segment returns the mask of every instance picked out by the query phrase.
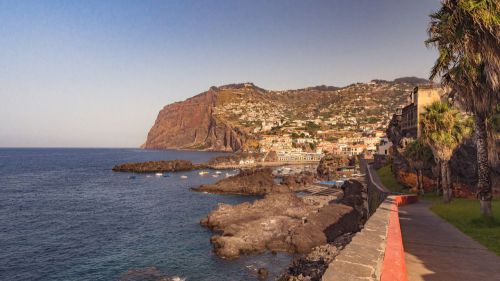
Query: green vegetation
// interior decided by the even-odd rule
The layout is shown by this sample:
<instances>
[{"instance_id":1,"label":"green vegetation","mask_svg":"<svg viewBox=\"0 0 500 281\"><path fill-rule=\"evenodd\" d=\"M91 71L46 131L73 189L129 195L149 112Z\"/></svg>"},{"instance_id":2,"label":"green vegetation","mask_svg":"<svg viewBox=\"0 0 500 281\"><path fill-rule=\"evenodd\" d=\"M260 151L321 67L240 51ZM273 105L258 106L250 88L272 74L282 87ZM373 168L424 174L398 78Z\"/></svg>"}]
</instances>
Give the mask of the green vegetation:
<instances>
[{"instance_id":1,"label":"green vegetation","mask_svg":"<svg viewBox=\"0 0 500 281\"><path fill-rule=\"evenodd\" d=\"M320 128L320 126L312 122L307 122L306 126L305 128L308 133L312 135L315 135L316 133Z\"/></svg>"},{"instance_id":2,"label":"green vegetation","mask_svg":"<svg viewBox=\"0 0 500 281\"><path fill-rule=\"evenodd\" d=\"M395 178L391 170L391 165L387 165L377 170L377 172L380 178L383 185L392 192L395 193L408 193L408 190L404 188L404 186L399 183L398 182Z\"/></svg>"},{"instance_id":3,"label":"green vegetation","mask_svg":"<svg viewBox=\"0 0 500 281\"><path fill-rule=\"evenodd\" d=\"M456 109L452 107L447 103L437 101L425 108L426 112L421 117L420 123L424 142L430 146L441 170L440 174L443 192L443 202L449 202L452 197L452 192L450 188L451 180L451 171L449 166L449 162L454 152L462 142L464 138L470 135L472 131L472 126L470 118L466 118Z\"/></svg>"},{"instance_id":4,"label":"green vegetation","mask_svg":"<svg viewBox=\"0 0 500 281\"><path fill-rule=\"evenodd\" d=\"M439 216L456 227L461 231L489 249L499 255L500 255L500 218L500 201L496 200L492 202L494 212L493 217L485 217L481 215L478 201L474 199L467 199L459 198L448 204L442 203L436 195L429 195L424 196L423 198L432 202L433 203L430 209Z\"/></svg>"},{"instance_id":5,"label":"green vegetation","mask_svg":"<svg viewBox=\"0 0 500 281\"><path fill-rule=\"evenodd\" d=\"M493 127L487 124L495 113L495 109L500 101L500 45L500 2L496 0L457 0L455 1L442 1L442 7L436 12L430 15L429 38L425 42L427 46L432 46L437 48L439 55L431 71L430 79L440 76L442 85L450 87L451 97L462 105L465 110L473 113L474 117L476 136L478 176L477 192L480 203L482 214L486 216L493 216L491 201L492 201L491 166L498 164L495 148L495 144L489 136L493 136Z\"/></svg>"},{"instance_id":6,"label":"green vegetation","mask_svg":"<svg viewBox=\"0 0 500 281\"><path fill-rule=\"evenodd\" d=\"M417 189L420 194L424 194L423 178L423 174L422 170L427 166L434 162L432 150L431 151L430 147L420 140L416 140L407 145L403 154L409 161L411 167L416 170L417 180Z\"/></svg>"}]
</instances>

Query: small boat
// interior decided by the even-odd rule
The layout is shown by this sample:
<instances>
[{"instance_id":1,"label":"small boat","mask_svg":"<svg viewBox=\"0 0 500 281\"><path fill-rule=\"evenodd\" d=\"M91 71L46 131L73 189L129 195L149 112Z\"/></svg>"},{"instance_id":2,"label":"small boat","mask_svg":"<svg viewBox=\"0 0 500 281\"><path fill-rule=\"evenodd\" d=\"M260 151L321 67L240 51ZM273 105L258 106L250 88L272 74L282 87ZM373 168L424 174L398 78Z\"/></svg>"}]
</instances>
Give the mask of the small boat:
<instances>
[{"instance_id":1,"label":"small boat","mask_svg":"<svg viewBox=\"0 0 500 281\"><path fill-rule=\"evenodd\" d=\"M187 179L188 177L184 175L180 176L181 179Z\"/></svg>"},{"instance_id":2,"label":"small boat","mask_svg":"<svg viewBox=\"0 0 500 281\"><path fill-rule=\"evenodd\" d=\"M212 174L212 177L217 178L220 176L218 174L214 174L213 176Z\"/></svg>"},{"instance_id":3,"label":"small boat","mask_svg":"<svg viewBox=\"0 0 500 281\"><path fill-rule=\"evenodd\" d=\"M209 174L209 172L203 171L199 172L198 174L202 176L208 174Z\"/></svg>"},{"instance_id":4,"label":"small boat","mask_svg":"<svg viewBox=\"0 0 500 281\"><path fill-rule=\"evenodd\" d=\"M136 179L136 176L130 176L127 178L132 179Z\"/></svg>"},{"instance_id":5,"label":"small boat","mask_svg":"<svg viewBox=\"0 0 500 281\"><path fill-rule=\"evenodd\" d=\"M163 174L163 177L171 177L171 175L169 174Z\"/></svg>"},{"instance_id":6,"label":"small boat","mask_svg":"<svg viewBox=\"0 0 500 281\"><path fill-rule=\"evenodd\" d=\"M159 177L163 176L163 173L156 173L155 175Z\"/></svg>"},{"instance_id":7,"label":"small boat","mask_svg":"<svg viewBox=\"0 0 500 281\"><path fill-rule=\"evenodd\" d=\"M217 174L221 174L223 172L219 171L214 172Z\"/></svg>"}]
</instances>

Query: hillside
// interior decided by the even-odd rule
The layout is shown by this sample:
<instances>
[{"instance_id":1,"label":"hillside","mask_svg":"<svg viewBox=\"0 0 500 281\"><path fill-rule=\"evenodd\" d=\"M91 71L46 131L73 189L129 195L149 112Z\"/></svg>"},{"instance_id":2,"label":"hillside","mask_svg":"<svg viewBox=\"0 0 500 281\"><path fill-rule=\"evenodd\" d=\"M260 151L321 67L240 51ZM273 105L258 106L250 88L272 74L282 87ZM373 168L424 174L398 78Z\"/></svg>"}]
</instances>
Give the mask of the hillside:
<instances>
[{"instance_id":1,"label":"hillside","mask_svg":"<svg viewBox=\"0 0 500 281\"><path fill-rule=\"evenodd\" d=\"M399 78L393 81L374 80L369 83L358 83L340 88L329 86L318 86L295 90L269 91L256 86L252 83L234 84L211 88L207 91L184 101L167 105L160 111L143 147L150 149L187 149L225 151L247 150L252 144L252 140L263 134L280 134L290 128L303 128L313 133L318 130L358 130L362 128L384 128L397 107L406 104L408 95L416 85L427 80L412 78Z\"/></svg>"}]
</instances>

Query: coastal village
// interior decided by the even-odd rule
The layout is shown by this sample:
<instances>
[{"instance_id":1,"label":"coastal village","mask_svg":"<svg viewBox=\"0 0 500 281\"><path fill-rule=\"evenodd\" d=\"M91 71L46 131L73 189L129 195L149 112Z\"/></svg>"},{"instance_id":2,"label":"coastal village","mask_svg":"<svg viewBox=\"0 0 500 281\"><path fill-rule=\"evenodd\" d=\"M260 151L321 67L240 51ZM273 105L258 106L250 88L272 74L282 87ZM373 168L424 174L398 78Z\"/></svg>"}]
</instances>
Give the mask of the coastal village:
<instances>
[{"instance_id":1,"label":"coastal village","mask_svg":"<svg viewBox=\"0 0 500 281\"><path fill-rule=\"evenodd\" d=\"M248 93L258 88L251 83L239 84L235 89L235 85L222 86L216 90L231 96L231 102L218 104L213 110L216 117L229 121L234 126L245 128L250 140L243 151L245 155L236 164L243 167L254 166L264 162L298 163L319 162L324 155L329 154L347 158L352 158L362 154L366 158L372 158L376 155L388 155L392 144L386 135L387 126L394 113L402 114L403 108L410 103L416 85L425 85L430 83L420 78L420 84L403 82L399 83L377 80L365 84L361 83L350 85L344 88L336 88L321 86L299 90L270 92L265 92L255 99ZM309 104L305 103L301 106L294 102L291 106L266 97L273 95L284 98L290 98L305 91L312 95L320 95L326 90L328 94L327 101L342 100L342 102L329 102L321 104Z\"/></svg>"}]
</instances>

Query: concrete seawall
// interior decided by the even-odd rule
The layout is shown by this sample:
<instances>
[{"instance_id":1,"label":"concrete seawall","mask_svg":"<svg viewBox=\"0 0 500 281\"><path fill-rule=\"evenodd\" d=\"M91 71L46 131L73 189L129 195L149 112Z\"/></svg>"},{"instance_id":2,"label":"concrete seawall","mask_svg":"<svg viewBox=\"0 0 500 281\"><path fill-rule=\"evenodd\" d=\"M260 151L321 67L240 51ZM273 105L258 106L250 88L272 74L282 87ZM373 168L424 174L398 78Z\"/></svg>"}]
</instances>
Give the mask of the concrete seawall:
<instances>
[{"instance_id":1,"label":"concrete seawall","mask_svg":"<svg viewBox=\"0 0 500 281\"><path fill-rule=\"evenodd\" d=\"M397 281L408 281L407 276L404 252L398 213L398 206L407 202L411 202L415 199L403 198L408 196L389 196L379 207L367 222L362 230L354 236L351 242L336 258L329 266L322 278L322 281L368 280Z\"/></svg>"},{"instance_id":2,"label":"concrete seawall","mask_svg":"<svg viewBox=\"0 0 500 281\"><path fill-rule=\"evenodd\" d=\"M322 278L322 281L369 280L396 281L408 281L407 276L404 249L399 220L398 206L413 203L417 201L417 196L413 195L396 195L387 197L388 191L381 183L377 175L368 164L364 163L367 174L367 184L369 191L369 195L373 196L373 204L378 204L377 200L385 198L374 210L362 230L355 235L352 240L328 267Z\"/></svg>"}]
</instances>

